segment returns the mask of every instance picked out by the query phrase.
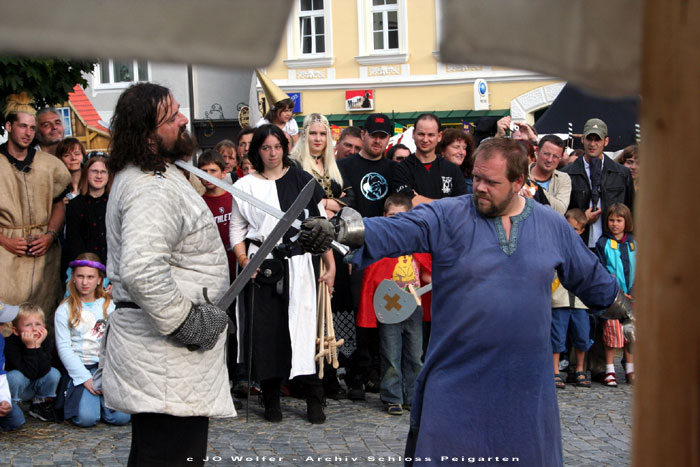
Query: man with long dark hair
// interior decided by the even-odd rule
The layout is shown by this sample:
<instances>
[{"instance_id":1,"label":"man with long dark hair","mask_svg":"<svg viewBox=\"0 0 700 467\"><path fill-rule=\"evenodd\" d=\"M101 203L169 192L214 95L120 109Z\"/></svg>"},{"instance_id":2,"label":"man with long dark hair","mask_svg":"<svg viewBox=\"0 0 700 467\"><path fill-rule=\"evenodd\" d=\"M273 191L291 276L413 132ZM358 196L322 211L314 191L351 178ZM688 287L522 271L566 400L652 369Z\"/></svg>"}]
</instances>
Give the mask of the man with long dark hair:
<instances>
[{"instance_id":1,"label":"man with long dark hair","mask_svg":"<svg viewBox=\"0 0 700 467\"><path fill-rule=\"evenodd\" d=\"M110 316L109 329L101 359L105 400L108 406L132 414L132 444L128 465L202 465L206 452L209 417L234 416L224 356L227 314L208 302L218 298L229 285L226 255L208 208L172 162L193 154L196 145L186 130L187 119L179 110L179 105L167 88L149 83L139 83L128 88L119 98L111 124L112 134L109 167L115 174L106 217L108 248L108 275L112 282L116 311Z\"/></svg>"}]
</instances>

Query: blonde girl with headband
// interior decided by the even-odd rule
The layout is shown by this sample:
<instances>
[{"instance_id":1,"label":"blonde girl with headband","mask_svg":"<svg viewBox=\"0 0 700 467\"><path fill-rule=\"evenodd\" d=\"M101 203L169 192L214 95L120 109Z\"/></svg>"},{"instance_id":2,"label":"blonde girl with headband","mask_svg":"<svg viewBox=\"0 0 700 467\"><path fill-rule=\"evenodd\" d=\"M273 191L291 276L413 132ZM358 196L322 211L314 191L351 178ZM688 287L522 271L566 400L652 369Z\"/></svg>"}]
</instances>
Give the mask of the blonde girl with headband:
<instances>
[{"instance_id":1,"label":"blonde girl with headband","mask_svg":"<svg viewBox=\"0 0 700 467\"><path fill-rule=\"evenodd\" d=\"M93 384L93 376L98 367L100 343L105 332L108 315L116 308L102 286L106 271L98 256L93 253L84 253L68 264L72 269L72 276L68 285L69 295L59 306L54 317L56 345L60 359L66 370L61 386L65 388L65 400L56 405L63 408L63 418L80 427L94 426L102 418L107 424L121 425L128 423L131 417L127 414L112 410L105 406L102 391Z\"/></svg>"},{"instance_id":2,"label":"blonde girl with headband","mask_svg":"<svg viewBox=\"0 0 700 467\"><path fill-rule=\"evenodd\" d=\"M303 170L311 174L323 188L326 194L322 202L329 218L333 217L341 208L350 204L352 200L348 188L343 188L343 180L335 160L330 126L326 117L317 113L312 113L304 119L301 138L292 151L291 157Z\"/></svg>"}]
</instances>

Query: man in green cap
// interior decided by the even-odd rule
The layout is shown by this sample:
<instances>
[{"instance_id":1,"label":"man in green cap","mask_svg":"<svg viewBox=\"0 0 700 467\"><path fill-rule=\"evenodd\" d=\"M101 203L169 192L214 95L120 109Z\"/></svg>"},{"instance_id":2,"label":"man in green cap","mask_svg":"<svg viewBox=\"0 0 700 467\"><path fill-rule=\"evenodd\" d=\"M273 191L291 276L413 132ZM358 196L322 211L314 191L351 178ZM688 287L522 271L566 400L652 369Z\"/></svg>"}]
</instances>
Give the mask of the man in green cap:
<instances>
[{"instance_id":1,"label":"man in green cap","mask_svg":"<svg viewBox=\"0 0 700 467\"><path fill-rule=\"evenodd\" d=\"M627 205L632 211L634 196L634 186L630 171L625 167L604 156L603 151L609 142L608 131L606 123L600 119L594 118L587 120L584 126L582 140L585 153L574 162L561 170L570 175L572 188L568 209L578 208L584 211L588 221L582 237L590 248L594 248L597 240L607 228L602 221L602 215L612 204L621 203Z\"/></svg>"}]
</instances>

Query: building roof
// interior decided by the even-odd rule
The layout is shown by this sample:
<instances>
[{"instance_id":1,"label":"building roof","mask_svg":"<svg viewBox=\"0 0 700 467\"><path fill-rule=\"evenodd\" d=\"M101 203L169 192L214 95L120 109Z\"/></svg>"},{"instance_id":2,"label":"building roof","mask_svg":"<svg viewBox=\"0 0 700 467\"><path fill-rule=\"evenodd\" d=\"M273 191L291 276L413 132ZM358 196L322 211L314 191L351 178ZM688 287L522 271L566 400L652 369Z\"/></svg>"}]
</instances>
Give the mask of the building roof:
<instances>
[{"instance_id":1,"label":"building roof","mask_svg":"<svg viewBox=\"0 0 700 467\"><path fill-rule=\"evenodd\" d=\"M84 91L80 85L76 84L72 92L68 94L69 100L81 121L86 125L105 132L110 131L100 123L100 117L92 103L86 96Z\"/></svg>"}]
</instances>

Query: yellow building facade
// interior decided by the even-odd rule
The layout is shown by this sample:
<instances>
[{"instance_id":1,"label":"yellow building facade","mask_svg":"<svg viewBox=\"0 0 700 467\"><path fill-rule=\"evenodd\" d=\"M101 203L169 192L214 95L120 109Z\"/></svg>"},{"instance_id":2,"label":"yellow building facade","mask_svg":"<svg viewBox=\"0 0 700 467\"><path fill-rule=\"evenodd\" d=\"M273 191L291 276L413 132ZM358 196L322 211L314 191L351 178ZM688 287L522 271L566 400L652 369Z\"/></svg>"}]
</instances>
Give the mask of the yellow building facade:
<instances>
[{"instance_id":1,"label":"yellow building facade","mask_svg":"<svg viewBox=\"0 0 700 467\"><path fill-rule=\"evenodd\" d=\"M386 113L402 124L410 124L420 112L437 112L446 124L472 123L481 116L498 116L510 114L517 120L533 122L535 112L549 106L564 85L563 81L531 72L494 66L445 64L440 62L438 47L440 28L441 7L439 0L295 0L281 45L274 61L264 71L281 89L301 101L299 119L313 112L325 113L335 125L360 124L372 111ZM356 109L348 107L354 102Z\"/></svg>"}]
</instances>

